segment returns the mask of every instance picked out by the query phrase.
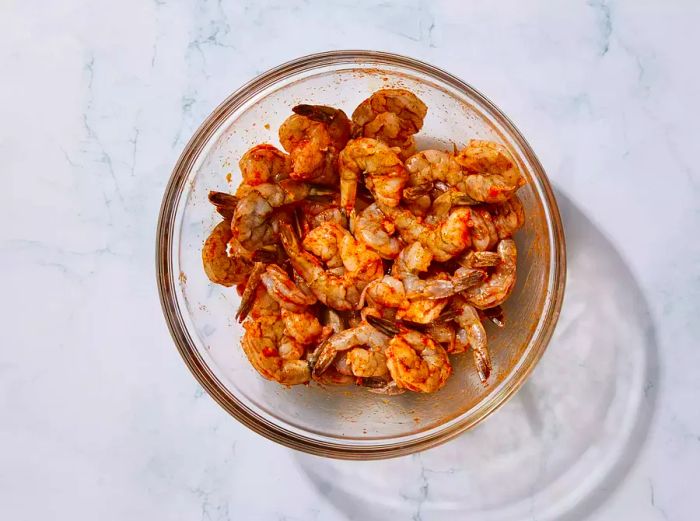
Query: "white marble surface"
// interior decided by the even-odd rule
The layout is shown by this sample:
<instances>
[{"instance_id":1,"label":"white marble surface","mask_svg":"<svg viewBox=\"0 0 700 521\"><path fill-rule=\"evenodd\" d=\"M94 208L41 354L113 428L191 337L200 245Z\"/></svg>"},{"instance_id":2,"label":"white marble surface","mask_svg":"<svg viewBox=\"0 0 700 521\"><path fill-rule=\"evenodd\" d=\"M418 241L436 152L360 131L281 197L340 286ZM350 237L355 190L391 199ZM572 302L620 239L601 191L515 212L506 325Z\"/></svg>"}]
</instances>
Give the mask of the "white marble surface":
<instances>
[{"instance_id":1,"label":"white marble surface","mask_svg":"<svg viewBox=\"0 0 700 521\"><path fill-rule=\"evenodd\" d=\"M266 1L254 2L81 1L29 2L8 0L0 4L0 148L4 188L0 193L0 270L3 335L0 345L0 517L4 519L203 519L208 520L483 519L697 520L700 500L695 483L700 469L700 245L700 171L692 158L700 141L699 5L691 1L459 2ZM445 446L412 457L373 463L336 462L299 454L267 441L238 424L203 393L173 348L159 307L154 274L154 234L161 196L174 162L197 124L233 89L269 67L306 53L339 48L375 48L414 56L451 71L481 89L515 121L539 155L559 193L569 239L569 291L556 339L523 391L486 423Z\"/></svg>"}]
</instances>

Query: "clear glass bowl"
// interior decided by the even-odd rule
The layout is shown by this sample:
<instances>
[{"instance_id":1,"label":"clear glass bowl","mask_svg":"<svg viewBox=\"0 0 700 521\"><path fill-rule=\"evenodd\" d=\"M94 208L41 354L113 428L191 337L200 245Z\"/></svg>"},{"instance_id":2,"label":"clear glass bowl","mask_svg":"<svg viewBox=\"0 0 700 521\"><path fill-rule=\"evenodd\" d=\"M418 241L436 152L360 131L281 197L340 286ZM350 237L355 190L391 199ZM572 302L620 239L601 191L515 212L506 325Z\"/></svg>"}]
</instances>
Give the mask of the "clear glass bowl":
<instances>
[{"instance_id":1,"label":"clear glass bowl","mask_svg":"<svg viewBox=\"0 0 700 521\"><path fill-rule=\"evenodd\" d=\"M249 428L283 445L318 455L351 459L378 459L411 453L442 443L480 422L509 398L522 384L543 353L557 321L563 297L565 269L564 237L556 202L542 166L521 134L500 110L468 84L431 65L398 55L366 51L337 51L308 56L286 63L259 76L231 95L203 123L186 146L173 171L163 199L157 234L157 275L163 311L177 348L199 382L220 405ZM348 114L373 91L386 87L404 87L416 93L430 108L423 128L417 139L419 148L450 148L464 145L471 138L494 140L508 146L529 183L518 191L526 210L526 223L515 239L519 249L517 288L504 306L507 323L504 329L486 326L494 368L488 387L480 383L470 356L454 357L454 374L440 392L428 395L409 393L394 397L382 397L357 387L321 387L315 384L286 388L262 378L251 366L239 346L242 329L233 316L240 300L234 289L210 284L203 271L200 256L202 243L219 218L206 198L210 190L233 191L241 179L236 162L253 145L264 142L277 143L277 129L296 103L326 104L344 109Z\"/></svg>"}]
</instances>

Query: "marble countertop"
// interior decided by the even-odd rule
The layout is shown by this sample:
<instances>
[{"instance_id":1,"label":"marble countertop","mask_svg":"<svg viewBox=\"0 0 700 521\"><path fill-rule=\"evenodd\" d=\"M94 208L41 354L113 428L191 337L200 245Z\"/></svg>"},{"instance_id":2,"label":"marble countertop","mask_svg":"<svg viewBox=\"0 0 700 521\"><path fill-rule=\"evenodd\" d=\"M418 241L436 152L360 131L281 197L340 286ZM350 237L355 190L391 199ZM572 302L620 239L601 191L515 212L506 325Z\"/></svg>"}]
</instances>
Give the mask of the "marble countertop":
<instances>
[{"instance_id":1,"label":"marble countertop","mask_svg":"<svg viewBox=\"0 0 700 521\"><path fill-rule=\"evenodd\" d=\"M700 45L700 7L688 1L487 2L240 1L177 2L134 0L107 3L63 0L54 2L2 2L0 12L0 151L5 188L0 192L3 339L0 354L0 516L5 519L360 520L514 519L671 520L697 519L700 500L695 482L700 468L700 319L700 171L692 158L700 141L700 79L696 53ZM229 93L265 69L307 53L340 48L373 48L412 56L446 69L480 89L510 116L537 152L557 191L567 232L569 263L567 297L554 341L525 387L488 421L444 446L410 457L367 463L332 461L297 453L264 439L233 420L203 392L175 351L160 310L154 274L154 242L158 209L172 166L197 125Z\"/></svg>"}]
</instances>

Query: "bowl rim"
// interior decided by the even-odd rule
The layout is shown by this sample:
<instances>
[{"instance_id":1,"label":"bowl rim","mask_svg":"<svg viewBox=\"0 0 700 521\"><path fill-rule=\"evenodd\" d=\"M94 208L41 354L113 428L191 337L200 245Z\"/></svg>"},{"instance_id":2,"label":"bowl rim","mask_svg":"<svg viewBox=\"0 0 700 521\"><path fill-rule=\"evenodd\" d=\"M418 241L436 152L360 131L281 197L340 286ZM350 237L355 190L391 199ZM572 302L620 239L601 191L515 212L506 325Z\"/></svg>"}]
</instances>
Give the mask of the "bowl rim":
<instances>
[{"instance_id":1,"label":"bowl rim","mask_svg":"<svg viewBox=\"0 0 700 521\"><path fill-rule=\"evenodd\" d=\"M510 119L484 95L472 86L440 68L412 58L387 52L367 50L338 50L312 54L288 61L257 76L239 88L218 105L196 130L184 148L174 167L163 196L156 231L156 275L161 306L172 338L182 358L199 383L220 406L245 426L271 440L291 448L316 455L344 459L370 460L401 456L436 446L475 426L507 402L524 383L542 356L551 338L559 316L565 291L566 261L564 232L556 199L543 167L529 144ZM490 395L478 406L479 414L474 416L472 408L442 429L437 427L409 441L354 445L325 441L287 430L252 411L225 389L190 343L190 336L177 303L172 296L177 282L171 253L177 209L189 172L212 135L216 132L229 114L258 93L289 75L340 63L372 64L405 67L443 82L482 104L518 145L530 164L543 192L542 203L549 216L551 242L550 275L543 307L544 319L540 328L534 329L529 342L531 347L517 365L509 385Z\"/></svg>"}]
</instances>

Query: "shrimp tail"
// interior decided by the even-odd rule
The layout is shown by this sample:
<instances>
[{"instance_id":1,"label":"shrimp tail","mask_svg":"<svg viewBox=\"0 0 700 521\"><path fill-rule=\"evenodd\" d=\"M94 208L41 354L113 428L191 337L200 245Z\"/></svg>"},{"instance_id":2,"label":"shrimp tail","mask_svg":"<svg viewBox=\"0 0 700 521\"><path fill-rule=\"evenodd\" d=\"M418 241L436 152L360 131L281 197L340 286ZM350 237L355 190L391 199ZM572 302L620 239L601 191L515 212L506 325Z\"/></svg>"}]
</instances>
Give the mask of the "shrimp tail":
<instances>
[{"instance_id":1,"label":"shrimp tail","mask_svg":"<svg viewBox=\"0 0 700 521\"><path fill-rule=\"evenodd\" d=\"M255 294L257 287L260 283L262 274L265 272L266 268L265 264L257 261L249 276L245 289L241 298L241 302L235 316L235 317L240 323L247 317L255 301Z\"/></svg>"},{"instance_id":2,"label":"shrimp tail","mask_svg":"<svg viewBox=\"0 0 700 521\"><path fill-rule=\"evenodd\" d=\"M208 200L214 205L217 212L228 221L232 219L237 205L238 205L239 200L236 196L222 192L214 191L210 191L208 195Z\"/></svg>"},{"instance_id":3,"label":"shrimp tail","mask_svg":"<svg viewBox=\"0 0 700 521\"><path fill-rule=\"evenodd\" d=\"M292 108L292 111L296 114L300 115L321 123L329 124L333 122L338 116L340 112L339 110L332 107L320 105L301 104Z\"/></svg>"},{"instance_id":4,"label":"shrimp tail","mask_svg":"<svg viewBox=\"0 0 700 521\"><path fill-rule=\"evenodd\" d=\"M473 269L463 269L463 268L457 271L453 277L454 293L459 293L481 282L486 278L486 274L483 270Z\"/></svg>"},{"instance_id":5,"label":"shrimp tail","mask_svg":"<svg viewBox=\"0 0 700 521\"><path fill-rule=\"evenodd\" d=\"M373 327L382 333L390 337L395 335L399 333L399 329L395 323L389 320L374 316L368 315L366 318L367 322Z\"/></svg>"},{"instance_id":6,"label":"shrimp tail","mask_svg":"<svg viewBox=\"0 0 700 521\"><path fill-rule=\"evenodd\" d=\"M497 265L500 263L501 259L497 252L483 251L478 252L472 251L458 259L458 263L465 268L479 268L492 267Z\"/></svg>"},{"instance_id":7,"label":"shrimp tail","mask_svg":"<svg viewBox=\"0 0 700 521\"><path fill-rule=\"evenodd\" d=\"M492 366L488 351L480 351L473 349L473 356L477 372L482 383L486 383L490 375L492 370Z\"/></svg>"}]
</instances>

